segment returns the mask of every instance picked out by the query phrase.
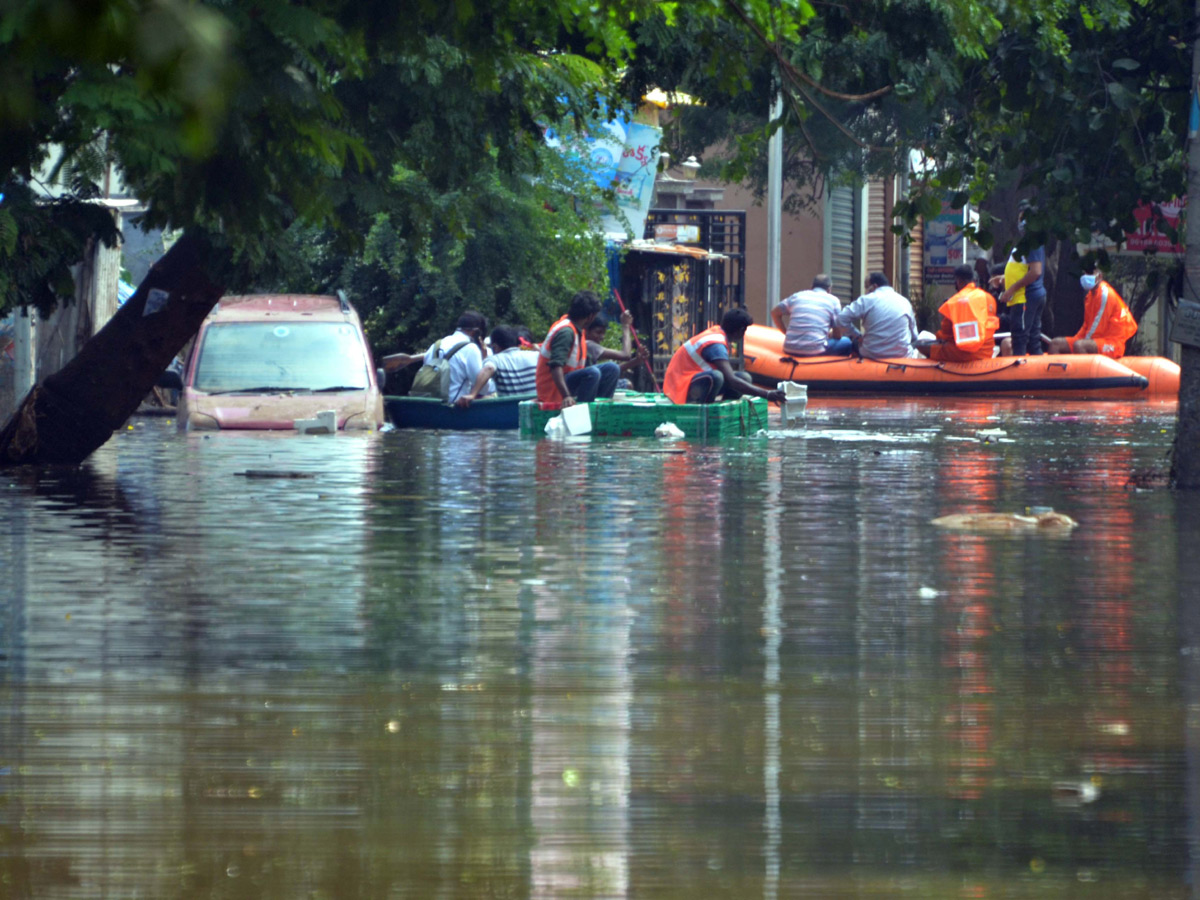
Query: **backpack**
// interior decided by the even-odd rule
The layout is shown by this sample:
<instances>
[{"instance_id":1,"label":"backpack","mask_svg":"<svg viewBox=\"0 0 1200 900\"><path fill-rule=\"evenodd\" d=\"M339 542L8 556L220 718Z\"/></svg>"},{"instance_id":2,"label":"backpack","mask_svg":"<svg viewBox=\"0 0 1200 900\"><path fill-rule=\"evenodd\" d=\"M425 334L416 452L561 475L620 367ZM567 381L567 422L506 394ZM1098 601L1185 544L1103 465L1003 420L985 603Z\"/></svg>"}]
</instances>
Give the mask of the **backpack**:
<instances>
[{"instance_id":1,"label":"backpack","mask_svg":"<svg viewBox=\"0 0 1200 900\"><path fill-rule=\"evenodd\" d=\"M461 342L444 355L440 340L437 344L438 349L433 363L424 365L418 370L408 395L419 397L431 397L440 399L445 403L449 403L450 385L450 370L449 361L457 352L468 344L470 340Z\"/></svg>"}]
</instances>

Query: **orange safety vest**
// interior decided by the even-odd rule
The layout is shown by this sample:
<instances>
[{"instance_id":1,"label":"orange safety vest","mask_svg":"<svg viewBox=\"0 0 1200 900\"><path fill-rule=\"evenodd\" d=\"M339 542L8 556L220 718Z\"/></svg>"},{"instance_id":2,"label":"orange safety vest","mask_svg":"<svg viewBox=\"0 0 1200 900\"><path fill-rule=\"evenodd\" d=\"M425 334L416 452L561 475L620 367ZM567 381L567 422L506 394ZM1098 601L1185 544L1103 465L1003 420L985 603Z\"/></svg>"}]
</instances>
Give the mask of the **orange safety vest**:
<instances>
[{"instance_id":1,"label":"orange safety vest","mask_svg":"<svg viewBox=\"0 0 1200 900\"><path fill-rule=\"evenodd\" d=\"M972 284L965 287L951 297L939 308L939 312L951 323L951 337L957 348L967 353L980 352L986 344L994 346L993 336L1000 323L995 314L995 301L991 294Z\"/></svg>"},{"instance_id":2,"label":"orange safety vest","mask_svg":"<svg viewBox=\"0 0 1200 900\"><path fill-rule=\"evenodd\" d=\"M714 367L702 358L702 348L718 342L728 348L728 342L724 331L718 326L714 326L696 335L684 343L673 355L664 376L663 393L676 404L686 404L688 391L693 377L698 373L714 371Z\"/></svg>"},{"instance_id":3,"label":"orange safety vest","mask_svg":"<svg viewBox=\"0 0 1200 900\"><path fill-rule=\"evenodd\" d=\"M570 328L575 336L575 342L562 368L564 376L586 366L587 354L586 338L581 330L576 330L569 318L565 315L552 325L540 347L536 370L536 388L538 401L542 403L561 403L565 398L561 396L550 374L550 349L553 337L563 328Z\"/></svg>"},{"instance_id":4,"label":"orange safety vest","mask_svg":"<svg viewBox=\"0 0 1200 900\"><path fill-rule=\"evenodd\" d=\"M1085 315L1083 324L1073 340L1088 338L1095 340L1099 345L1107 342L1121 345L1137 332L1138 326L1128 307L1118 293L1106 282L1102 280L1085 296Z\"/></svg>"}]
</instances>

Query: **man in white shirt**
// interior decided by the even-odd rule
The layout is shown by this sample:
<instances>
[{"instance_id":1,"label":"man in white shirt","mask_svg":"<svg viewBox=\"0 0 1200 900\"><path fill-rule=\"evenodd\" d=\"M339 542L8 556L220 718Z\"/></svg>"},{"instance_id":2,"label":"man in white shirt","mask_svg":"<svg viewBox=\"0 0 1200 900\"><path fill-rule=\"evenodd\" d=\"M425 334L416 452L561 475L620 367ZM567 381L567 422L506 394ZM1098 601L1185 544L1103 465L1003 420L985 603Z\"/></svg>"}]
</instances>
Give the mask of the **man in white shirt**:
<instances>
[{"instance_id":1,"label":"man in white shirt","mask_svg":"<svg viewBox=\"0 0 1200 900\"><path fill-rule=\"evenodd\" d=\"M918 335L914 312L909 300L892 289L885 275L881 273L871 273L866 281L864 294L841 310L837 317L837 326L847 332L858 346L861 357L876 359L915 357L920 355L914 345Z\"/></svg>"},{"instance_id":2,"label":"man in white shirt","mask_svg":"<svg viewBox=\"0 0 1200 900\"><path fill-rule=\"evenodd\" d=\"M459 316L454 334L434 343L424 355L424 365L432 365L438 357L449 357L450 379L448 402L454 404L471 391L483 365L482 336L487 327L486 318L478 312L466 311ZM479 396L490 395L494 389L488 382Z\"/></svg>"},{"instance_id":3,"label":"man in white shirt","mask_svg":"<svg viewBox=\"0 0 1200 900\"><path fill-rule=\"evenodd\" d=\"M832 282L827 274L818 274L813 280L811 289L795 293L784 299L772 309L771 314L776 327L785 333L784 352L793 356L850 355L854 345L849 338L835 336L837 315L842 309L838 298L830 293Z\"/></svg>"}]
</instances>

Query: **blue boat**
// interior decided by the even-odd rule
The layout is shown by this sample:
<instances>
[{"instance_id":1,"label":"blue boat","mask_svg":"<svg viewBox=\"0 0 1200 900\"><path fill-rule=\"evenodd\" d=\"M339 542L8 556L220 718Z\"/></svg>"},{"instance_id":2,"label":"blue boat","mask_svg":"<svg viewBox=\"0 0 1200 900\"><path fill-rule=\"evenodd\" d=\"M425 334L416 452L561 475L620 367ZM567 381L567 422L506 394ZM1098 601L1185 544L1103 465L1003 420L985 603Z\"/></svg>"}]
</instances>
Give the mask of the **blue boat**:
<instances>
[{"instance_id":1,"label":"blue boat","mask_svg":"<svg viewBox=\"0 0 1200 900\"><path fill-rule=\"evenodd\" d=\"M519 424L519 405L522 401L534 399L534 394L517 395L476 399L465 409L444 403L437 398L402 396L384 396L387 417L396 428L418 428L452 430L516 430Z\"/></svg>"}]
</instances>

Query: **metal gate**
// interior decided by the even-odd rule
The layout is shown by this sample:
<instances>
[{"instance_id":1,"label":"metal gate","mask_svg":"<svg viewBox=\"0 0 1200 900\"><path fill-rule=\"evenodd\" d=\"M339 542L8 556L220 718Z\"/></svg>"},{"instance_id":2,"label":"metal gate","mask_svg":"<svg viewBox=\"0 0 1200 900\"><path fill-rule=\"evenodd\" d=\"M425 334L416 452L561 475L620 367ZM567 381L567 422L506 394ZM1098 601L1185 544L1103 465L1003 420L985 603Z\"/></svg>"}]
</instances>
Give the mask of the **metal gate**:
<instances>
[{"instance_id":1,"label":"metal gate","mask_svg":"<svg viewBox=\"0 0 1200 900\"><path fill-rule=\"evenodd\" d=\"M745 211L711 210L651 209L647 215L645 238L654 239L656 225L686 225L699 226L699 240L687 243L724 256L725 260L715 260L707 263L702 282L703 318L706 324L718 322L724 311L730 308L745 306L746 217Z\"/></svg>"}]
</instances>

